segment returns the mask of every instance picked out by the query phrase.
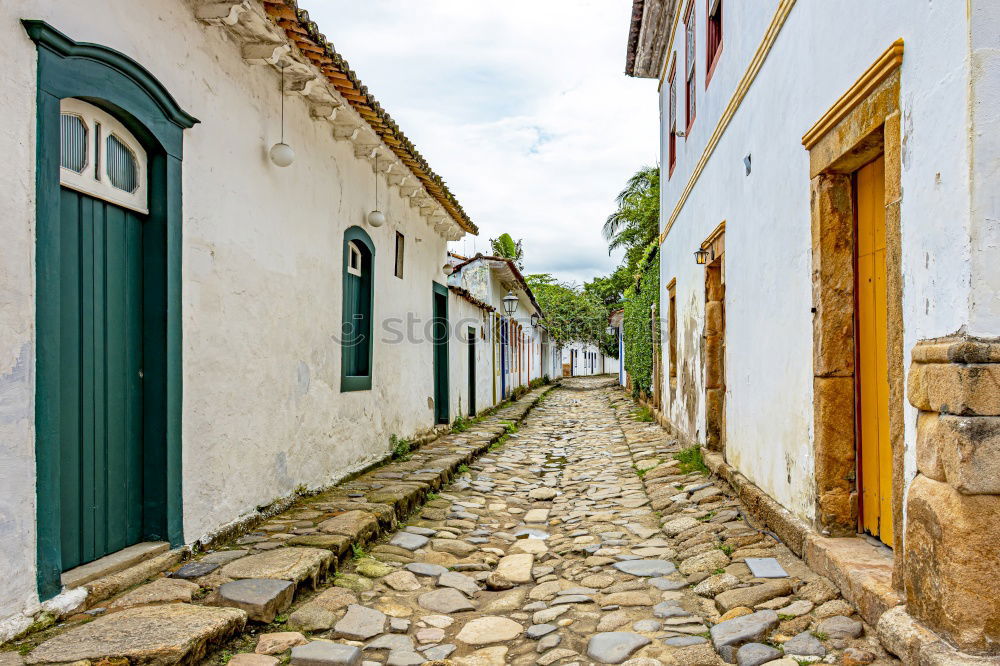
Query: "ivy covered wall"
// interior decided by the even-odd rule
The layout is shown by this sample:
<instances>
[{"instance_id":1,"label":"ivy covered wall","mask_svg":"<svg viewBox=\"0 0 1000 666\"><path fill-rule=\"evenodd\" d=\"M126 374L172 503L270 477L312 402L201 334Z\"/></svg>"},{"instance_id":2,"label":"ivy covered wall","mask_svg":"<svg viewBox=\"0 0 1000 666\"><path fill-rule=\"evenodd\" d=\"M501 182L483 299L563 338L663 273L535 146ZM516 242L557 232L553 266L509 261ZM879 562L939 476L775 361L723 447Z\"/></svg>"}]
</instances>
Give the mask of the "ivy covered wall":
<instances>
[{"instance_id":1,"label":"ivy covered wall","mask_svg":"<svg viewBox=\"0 0 1000 666\"><path fill-rule=\"evenodd\" d=\"M624 357L625 367L631 379L633 393L638 396L640 392L651 394L654 351L653 344L651 307L655 304L655 313L659 314L660 291L658 247L655 242L648 247L644 258L638 263L639 277L637 283L627 289L625 295L623 326L624 330Z\"/></svg>"}]
</instances>

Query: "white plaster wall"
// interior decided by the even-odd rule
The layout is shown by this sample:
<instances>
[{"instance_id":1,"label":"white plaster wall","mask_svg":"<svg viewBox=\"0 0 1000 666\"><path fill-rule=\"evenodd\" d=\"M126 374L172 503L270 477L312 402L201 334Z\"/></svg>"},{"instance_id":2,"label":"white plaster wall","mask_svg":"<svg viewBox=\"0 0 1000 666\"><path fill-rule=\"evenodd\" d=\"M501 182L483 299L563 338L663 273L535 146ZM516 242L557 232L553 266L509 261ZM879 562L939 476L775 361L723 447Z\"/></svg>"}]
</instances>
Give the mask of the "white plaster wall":
<instances>
[{"instance_id":1,"label":"white plaster wall","mask_svg":"<svg viewBox=\"0 0 1000 666\"><path fill-rule=\"evenodd\" d=\"M469 378L468 331L472 327L475 331L475 361L476 365L475 386L475 409L477 413L492 406L492 383L493 371L492 342L489 337L488 324L489 320L488 313L484 324L483 315L485 311L452 292L449 303L449 315L451 332L450 347L450 413L452 422L459 415L469 417Z\"/></svg>"},{"instance_id":2,"label":"white plaster wall","mask_svg":"<svg viewBox=\"0 0 1000 666\"><path fill-rule=\"evenodd\" d=\"M704 268L695 264L692 253L721 220L726 220L726 431L728 459L754 482L801 518L813 518L811 249L808 156L800 138L896 38L905 38L901 100L903 134L902 185L903 299L906 359L915 341L953 332L967 322L969 289L967 103L968 36L965 13L949 3L925 3L917 10L906 0L872 3L862 0L835 3L797 2L761 71L714 152L661 249L661 280L677 279L679 375L676 397L664 386L664 398L670 418L689 436L704 440L704 385L703 366ZM765 31L778 2L728 3L723 51L709 86L705 89L704 4L695 3L698 25L697 116L687 139L678 138L677 164L671 179L663 178L662 201L665 222L675 205ZM906 405L907 478L915 472L913 448L915 411ZM678 125L683 125L684 85L678 80ZM678 71L683 71L683 26L673 45L680 49ZM664 124L667 116L668 86L661 87ZM742 158L752 153L752 173L746 177ZM666 131L661 146L666 163Z\"/></svg>"},{"instance_id":3,"label":"white plaster wall","mask_svg":"<svg viewBox=\"0 0 1000 666\"><path fill-rule=\"evenodd\" d=\"M0 116L5 120L0 126L0 154L4 155L4 168L0 169L0 189L3 193L4 214L0 216L0 322L0 582L0 641L26 628L31 620L21 612L33 610L37 605L35 573L35 479L34 434L35 350L34 343L35 177L34 162L36 115L35 92L36 70L35 47L19 25L20 8L3 2L0 6L0 27L3 37L6 66L0 69Z\"/></svg>"},{"instance_id":4,"label":"white plaster wall","mask_svg":"<svg viewBox=\"0 0 1000 666\"><path fill-rule=\"evenodd\" d=\"M571 350L576 350L577 354L576 361L573 366L573 376L586 376L602 374L609 372L606 368L607 359L603 355L598 347L594 345L577 342L568 345L563 348L561 353L562 363L569 364L571 357ZM596 353L596 358L592 365L585 360L585 354Z\"/></svg>"},{"instance_id":5,"label":"white plaster wall","mask_svg":"<svg viewBox=\"0 0 1000 666\"><path fill-rule=\"evenodd\" d=\"M304 100L287 96L285 138L299 154L293 166L281 170L267 161L267 148L278 140L278 76L271 68L247 66L236 43L221 30L197 23L188 4L169 0L86 0L76 3L23 0L0 5L0 25L7 63L0 74L0 151L5 157L0 182L5 194L5 215L0 216L0 456L0 637L17 613L36 609L33 408L34 382L34 211L35 49L18 22L22 18L44 19L76 40L95 42L117 49L147 67L200 123L185 133L183 243L183 488L185 540L192 542L298 488L324 486L388 453L390 434L409 435L433 425L432 349L421 337L401 336L381 324L413 315L421 324L430 319L432 279L441 282L446 244L393 191L380 202L390 221L378 230L364 225L364 215L374 204L372 168L355 158L351 144L335 142L329 124L310 119ZM363 225L375 242L375 347L372 391L339 392L342 244L345 227ZM406 235L405 279L393 277L394 234L397 229Z\"/></svg>"}]
</instances>

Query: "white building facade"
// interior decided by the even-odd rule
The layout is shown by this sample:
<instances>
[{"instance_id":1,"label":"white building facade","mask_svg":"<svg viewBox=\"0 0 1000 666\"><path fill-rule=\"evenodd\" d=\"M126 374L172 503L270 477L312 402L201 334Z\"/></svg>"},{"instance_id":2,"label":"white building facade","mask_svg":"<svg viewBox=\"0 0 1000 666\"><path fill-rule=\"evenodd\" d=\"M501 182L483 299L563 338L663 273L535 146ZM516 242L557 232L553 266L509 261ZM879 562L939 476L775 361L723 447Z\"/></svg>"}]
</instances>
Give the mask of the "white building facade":
<instances>
[{"instance_id":1,"label":"white building facade","mask_svg":"<svg viewBox=\"0 0 1000 666\"><path fill-rule=\"evenodd\" d=\"M1000 53L994 46L1000 11L996 3L932 4L848 2L635 0L628 54L628 74L658 80L661 115L661 300L663 380L662 417L685 441L706 445L712 458L773 502L772 528L816 562L848 562L831 575L873 625L895 604L959 648L979 654L1000 651L1000 603L984 594L978 582L1000 574L1000 559L977 536L991 530L977 512L1000 510L1000 487L984 480L998 456L984 451L1000 427L996 392L970 376L994 372L993 341L1000 333L1000 302L997 298L1000 200L994 195L1000 162L1000 116L992 102L1000 91ZM857 534L870 534L892 549L862 550ZM971 552L991 553L956 563Z\"/></svg>"},{"instance_id":2,"label":"white building facade","mask_svg":"<svg viewBox=\"0 0 1000 666\"><path fill-rule=\"evenodd\" d=\"M469 362L461 364L466 370L470 386L474 374L480 391L474 404L481 409L492 406L510 397L518 389L535 382L554 378L553 364L558 355L544 326L544 315L514 261L503 258L477 255L470 259L451 259L451 273L449 287L464 319L458 320L457 327L473 328L465 322L480 320L479 328L483 349L478 368L472 374ZM508 314L510 306L514 312Z\"/></svg>"},{"instance_id":3,"label":"white building facade","mask_svg":"<svg viewBox=\"0 0 1000 666\"><path fill-rule=\"evenodd\" d=\"M0 130L6 214L0 224L0 512L6 538L0 540L0 641L26 628L42 602L61 592L64 571L139 542L167 542L174 547L203 540L300 490L324 487L387 456L390 438L416 436L459 414L460 391L448 391L448 352L405 330L448 315L447 275L443 272L447 243L476 230L455 199L304 13L282 2L51 2L28 0L0 5L0 25L7 61L0 83L4 130ZM294 162L282 169L268 153L280 141L294 149ZM110 497L93 512L80 510L106 489ZM382 211L386 221L375 227L368 213Z\"/></svg>"}]
</instances>

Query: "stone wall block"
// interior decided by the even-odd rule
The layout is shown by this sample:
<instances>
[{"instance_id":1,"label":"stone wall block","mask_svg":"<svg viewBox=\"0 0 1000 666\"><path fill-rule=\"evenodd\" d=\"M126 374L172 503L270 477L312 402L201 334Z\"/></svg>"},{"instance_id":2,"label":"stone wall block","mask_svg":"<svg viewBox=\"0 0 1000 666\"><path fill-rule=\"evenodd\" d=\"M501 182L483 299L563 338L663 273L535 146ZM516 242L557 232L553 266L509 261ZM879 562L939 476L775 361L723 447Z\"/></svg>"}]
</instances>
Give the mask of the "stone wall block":
<instances>
[{"instance_id":1,"label":"stone wall block","mask_svg":"<svg viewBox=\"0 0 1000 666\"><path fill-rule=\"evenodd\" d=\"M854 371L854 275L853 214L849 176L838 174L824 174L812 180L811 204L813 208L812 238L814 330L814 375L819 376L851 376Z\"/></svg>"},{"instance_id":2,"label":"stone wall block","mask_svg":"<svg viewBox=\"0 0 1000 666\"><path fill-rule=\"evenodd\" d=\"M706 440L709 448L713 450L718 450L721 445L722 439L724 434L721 430L724 423L724 389L718 388L706 389Z\"/></svg>"},{"instance_id":3,"label":"stone wall block","mask_svg":"<svg viewBox=\"0 0 1000 666\"><path fill-rule=\"evenodd\" d=\"M907 396L911 405L922 411L930 411L931 407L926 386L926 373L927 365L920 363L913 363L909 370L907 380Z\"/></svg>"},{"instance_id":4,"label":"stone wall block","mask_svg":"<svg viewBox=\"0 0 1000 666\"><path fill-rule=\"evenodd\" d=\"M723 367L724 369L723 359L724 349L721 335L713 334L706 336L705 345L705 370L706 374L705 381L706 388L713 389L722 388L724 385Z\"/></svg>"},{"instance_id":5,"label":"stone wall block","mask_svg":"<svg viewBox=\"0 0 1000 666\"><path fill-rule=\"evenodd\" d=\"M705 331L706 335L723 334L723 304L721 301L713 300L706 302L705 308Z\"/></svg>"},{"instance_id":6,"label":"stone wall block","mask_svg":"<svg viewBox=\"0 0 1000 666\"><path fill-rule=\"evenodd\" d=\"M937 412L919 412L917 426L916 451L916 460L918 472L935 481L946 481L945 469L942 461L940 445L940 416Z\"/></svg>"},{"instance_id":7,"label":"stone wall block","mask_svg":"<svg viewBox=\"0 0 1000 666\"><path fill-rule=\"evenodd\" d=\"M904 583L908 612L931 629L947 637L961 650L987 654L1000 652L1000 598L994 586L1000 566L1000 521L995 519L1000 513L1000 495L963 495L950 485L918 475L910 486L907 502L907 522L905 538L907 553Z\"/></svg>"},{"instance_id":8,"label":"stone wall block","mask_svg":"<svg viewBox=\"0 0 1000 666\"><path fill-rule=\"evenodd\" d=\"M852 377L828 377L826 378L814 378L814 419L817 443L816 454L817 462L822 462L822 470L817 470L818 484L821 489L838 488L846 490L852 489L855 472L854 382Z\"/></svg>"},{"instance_id":9,"label":"stone wall block","mask_svg":"<svg viewBox=\"0 0 1000 666\"><path fill-rule=\"evenodd\" d=\"M936 363L926 365L924 371L924 379L931 411L960 415L1000 416L1000 364L973 364Z\"/></svg>"},{"instance_id":10,"label":"stone wall block","mask_svg":"<svg viewBox=\"0 0 1000 666\"><path fill-rule=\"evenodd\" d=\"M984 494L1000 495L1000 417L964 417L941 414L936 432L936 448L947 482L961 493L969 495ZM919 465L920 438L918 434L918 469Z\"/></svg>"}]
</instances>

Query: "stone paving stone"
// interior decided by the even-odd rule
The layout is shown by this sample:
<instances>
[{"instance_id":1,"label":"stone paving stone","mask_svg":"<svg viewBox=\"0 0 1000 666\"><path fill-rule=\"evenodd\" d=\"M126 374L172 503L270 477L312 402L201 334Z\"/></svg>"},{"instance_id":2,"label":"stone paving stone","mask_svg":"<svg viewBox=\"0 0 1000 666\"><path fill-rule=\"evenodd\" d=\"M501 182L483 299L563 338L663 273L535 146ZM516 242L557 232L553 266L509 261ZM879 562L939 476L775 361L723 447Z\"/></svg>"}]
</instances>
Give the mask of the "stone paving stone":
<instances>
[{"instance_id":1,"label":"stone paving stone","mask_svg":"<svg viewBox=\"0 0 1000 666\"><path fill-rule=\"evenodd\" d=\"M367 640L384 632L387 619L385 614L377 610L356 604L348 605L346 614L334 625L334 632L336 636L359 641Z\"/></svg>"},{"instance_id":2,"label":"stone paving stone","mask_svg":"<svg viewBox=\"0 0 1000 666\"><path fill-rule=\"evenodd\" d=\"M647 645L652 641L647 637L629 632L606 632L596 634L591 637L587 645L587 655L596 662L604 664L620 664L626 660L641 647Z\"/></svg>"},{"instance_id":3,"label":"stone paving stone","mask_svg":"<svg viewBox=\"0 0 1000 666\"><path fill-rule=\"evenodd\" d=\"M186 580L177 580L166 578L161 578L149 583L145 584L127 593L116 599L110 604L109 608L127 608L160 603L183 602L191 602L193 593L200 589L198 585Z\"/></svg>"},{"instance_id":4,"label":"stone paving stone","mask_svg":"<svg viewBox=\"0 0 1000 666\"><path fill-rule=\"evenodd\" d=\"M191 562L185 564L175 571L171 573L171 577L179 579L193 580L209 574L219 568L220 564L214 562L201 560L203 561Z\"/></svg>"},{"instance_id":5,"label":"stone paving stone","mask_svg":"<svg viewBox=\"0 0 1000 666\"><path fill-rule=\"evenodd\" d=\"M476 609L471 601L458 590L451 588L440 588L420 595L418 599L418 603L421 607L435 612L448 614L470 610Z\"/></svg>"},{"instance_id":6,"label":"stone paving stone","mask_svg":"<svg viewBox=\"0 0 1000 666\"><path fill-rule=\"evenodd\" d=\"M242 579L223 584L219 589L214 604L241 609L247 613L249 619L264 623L271 623L276 616L287 610L291 605L295 589L294 584L289 581L273 579Z\"/></svg>"},{"instance_id":7,"label":"stone paving stone","mask_svg":"<svg viewBox=\"0 0 1000 666\"><path fill-rule=\"evenodd\" d=\"M359 666L362 662L362 653L359 648L339 643L315 641L306 645L292 648L290 665L295 666Z\"/></svg>"},{"instance_id":8,"label":"stone paving stone","mask_svg":"<svg viewBox=\"0 0 1000 666\"><path fill-rule=\"evenodd\" d=\"M160 664L170 664L182 662L192 656L199 657L210 642L224 640L242 630L246 621L246 612L233 608L217 608L184 604L170 604L135 608L100 617L88 623L79 625L44 642L25 657L26 664L51 664L112 658L129 659L138 664L153 660Z\"/></svg>"},{"instance_id":9,"label":"stone paving stone","mask_svg":"<svg viewBox=\"0 0 1000 666\"><path fill-rule=\"evenodd\" d=\"M410 551L414 551L425 546L429 541L428 537L404 531L396 533L388 543L391 545L403 548Z\"/></svg>"}]
</instances>

